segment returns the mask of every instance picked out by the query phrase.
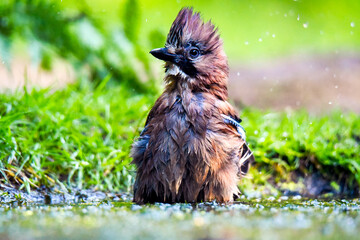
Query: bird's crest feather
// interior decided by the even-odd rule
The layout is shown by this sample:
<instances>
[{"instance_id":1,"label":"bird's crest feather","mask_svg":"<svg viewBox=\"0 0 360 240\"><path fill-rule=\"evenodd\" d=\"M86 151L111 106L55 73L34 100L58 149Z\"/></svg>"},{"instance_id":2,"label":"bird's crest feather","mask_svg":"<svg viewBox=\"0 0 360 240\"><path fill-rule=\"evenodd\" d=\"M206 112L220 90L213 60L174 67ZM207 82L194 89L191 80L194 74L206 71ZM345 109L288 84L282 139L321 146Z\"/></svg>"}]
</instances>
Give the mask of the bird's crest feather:
<instances>
[{"instance_id":1,"label":"bird's crest feather","mask_svg":"<svg viewBox=\"0 0 360 240\"><path fill-rule=\"evenodd\" d=\"M193 41L201 43L206 43L206 49L203 50L211 51L223 46L222 45L222 42L218 33L217 28L210 22L212 21L205 22L202 20L199 12L194 12L192 8L184 7L178 14L171 27L170 31L168 35L166 44L179 48L184 44L189 41Z\"/></svg>"}]
</instances>

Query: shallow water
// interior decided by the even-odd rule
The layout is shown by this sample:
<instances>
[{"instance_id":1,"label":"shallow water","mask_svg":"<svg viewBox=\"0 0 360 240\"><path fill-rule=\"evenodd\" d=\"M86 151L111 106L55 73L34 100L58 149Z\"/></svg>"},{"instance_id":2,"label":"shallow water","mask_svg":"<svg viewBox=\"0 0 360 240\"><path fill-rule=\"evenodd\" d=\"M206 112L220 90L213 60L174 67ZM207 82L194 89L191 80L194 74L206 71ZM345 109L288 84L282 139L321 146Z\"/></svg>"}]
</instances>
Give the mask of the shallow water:
<instances>
[{"instance_id":1,"label":"shallow water","mask_svg":"<svg viewBox=\"0 0 360 240\"><path fill-rule=\"evenodd\" d=\"M159 204L139 206L121 198L111 198L117 201L106 199L83 203L51 204L21 202L17 200L0 204L0 239L125 239L359 239L360 233L360 199L344 200L310 200L298 197L287 197L259 199L246 199L227 205L213 203L189 204Z\"/></svg>"}]
</instances>

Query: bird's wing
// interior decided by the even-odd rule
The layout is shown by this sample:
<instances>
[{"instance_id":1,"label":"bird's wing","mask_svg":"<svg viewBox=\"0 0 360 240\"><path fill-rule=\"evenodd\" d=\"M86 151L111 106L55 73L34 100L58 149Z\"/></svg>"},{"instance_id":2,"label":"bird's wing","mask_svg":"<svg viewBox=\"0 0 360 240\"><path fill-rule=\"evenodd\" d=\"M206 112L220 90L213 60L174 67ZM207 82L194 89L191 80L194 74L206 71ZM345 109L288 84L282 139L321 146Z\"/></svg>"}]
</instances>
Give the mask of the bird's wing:
<instances>
[{"instance_id":1,"label":"bird's wing","mask_svg":"<svg viewBox=\"0 0 360 240\"><path fill-rule=\"evenodd\" d=\"M137 165L138 167L143 161L145 152L146 152L150 138L149 134L145 133L148 131L148 125L150 121L153 117L154 115L154 111L152 107L147 117L146 122L144 128L141 132L139 137L134 142L132 146L131 154L132 158L133 158L132 163Z\"/></svg>"},{"instance_id":2,"label":"bird's wing","mask_svg":"<svg viewBox=\"0 0 360 240\"><path fill-rule=\"evenodd\" d=\"M230 125L236 128L237 132L239 133L241 137L244 141L244 143L241 149L240 148L239 157L240 155L239 161L237 164L239 168L239 172L238 173L239 177L245 176L248 171L252 162L254 162L254 157L252 151L251 151L246 143L246 136L244 128L239 124L243 121L241 119L235 116L231 116L223 114L222 113L223 120L225 123Z\"/></svg>"},{"instance_id":3,"label":"bird's wing","mask_svg":"<svg viewBox=\"0 0 360 240\"><path fill-rule=\"evenodd\" d=\"M143 136L144 134L148 129L148 124L153 117L154 115L154 108L152 108L149 113L146 120L144 127L144 128L140 134L140 136Z\"/></svg>"},{"instance_id":4,"label":"bird's wing","mask_svg":"<svg viewBox=\"0 0 360 240\"><path fill-rule=\"evenodd\" d=\"M238 133L239 133L244 141L246 141L246 134L244 129L240 124L242 120L239 118L230 116L223 114L222 115L223 119L226 124L229 124L236 128Z\"/></svg>"}]
</instances>

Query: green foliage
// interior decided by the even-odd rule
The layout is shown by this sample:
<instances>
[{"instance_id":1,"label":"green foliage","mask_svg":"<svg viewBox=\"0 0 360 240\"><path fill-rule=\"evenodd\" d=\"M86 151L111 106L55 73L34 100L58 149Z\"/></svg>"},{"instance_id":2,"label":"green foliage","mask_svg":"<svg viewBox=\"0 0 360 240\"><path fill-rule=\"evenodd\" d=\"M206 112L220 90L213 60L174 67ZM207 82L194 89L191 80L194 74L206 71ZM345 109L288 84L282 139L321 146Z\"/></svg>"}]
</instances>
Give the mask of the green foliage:
<instances>
[{"instance_id":1,"label":"green foliage","mask_svg":"<svg viewBox=\"0 0 360 240\"><path fill-rule=\"evenodd\" d=\"M89 9L85 6L74 9L63 8L59 1L35 0L22 0L12 1L8 0L0 2L0 53L9 53L14 49L13 42L24 42L28 47L32 62L37 63L47 70L51 70L53 58L60 57L71 63L79 73L86 68L90 73L90 79L98 81L111 74L114 80L125 82L137 90L144 91L150 90L149 86L153 86L152 81L143 82L152 78L148 58L144 55L148 53L135 41L138 31L139 6L134 2L129 0L125 10L124 25L124 30L122 30L120 24L110 29L106 23L99 21ZM0 55L9 65L10 57L5 58L5 54Z\"/></svg>"},{"instance_id":2,"label":"green foliage","mask_svg":"<svg viewBox=\"0 0 360 240\"><path fill-rule=\"evenodd\" d=\"M111 77L107 77L97 86L85 82L54 92L47 90L38 90L10 95L0 94L0 164L1 182L27 188L37 188L43 185L48 186L63 185L82 188L91 187L103 190L128 190L132 182L133 168L130 164L129 151L133 140L142 126L149 107L153 100L149 95L135 95L126 85L122 84L109 88L105 86Z\"/></svg>"},{"instance_id":3,"label":"green foliage","mask_svg":"<svg viewBox=\"0 0 360 240\"><path fill-rule=\"evenodd\" d=\"M285 180L289 178L289 173L296 171L304 176L316 172L320 172L322 176L327 179L337 181L345 179L347 186L354 187L356 183L360 184L360 119L358 114L337 112L323 116L312 116L304 111L296 112L291 111L278 113L270 112L262 112L251 109L246 109L242 114L250 145L254 152L256 161L255 168L265 169L275 176L277 181Z\"/></svg>"}]
</instances>

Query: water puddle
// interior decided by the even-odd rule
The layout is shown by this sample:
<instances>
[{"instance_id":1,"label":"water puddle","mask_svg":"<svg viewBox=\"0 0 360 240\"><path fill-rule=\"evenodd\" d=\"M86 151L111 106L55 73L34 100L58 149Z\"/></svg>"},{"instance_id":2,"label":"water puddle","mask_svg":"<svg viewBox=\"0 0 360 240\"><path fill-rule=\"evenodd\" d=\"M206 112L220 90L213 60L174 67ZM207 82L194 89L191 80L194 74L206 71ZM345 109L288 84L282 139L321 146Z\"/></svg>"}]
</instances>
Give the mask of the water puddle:
<instances>
[{"instance_id":1,"label":"water puddle","mask_svg":"<svg viewBox=\"0 0 360 240\"><path fill-rule=\"evenodd\" d=\"M219 204L215 202L194 204L168 204L138 205L131 203L129 195L102 195L98 193L99 198L75 198L67 202L52 204L46 204L41 201L37 202L15 199L0 203L0 239L143 239L301 239L359 239L360 229L360 199L323 200L315 199L304 199L299 196L289 197L248 199L244 197L233 204Z\"/></svg>"}]
</instances>

